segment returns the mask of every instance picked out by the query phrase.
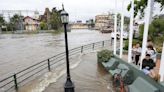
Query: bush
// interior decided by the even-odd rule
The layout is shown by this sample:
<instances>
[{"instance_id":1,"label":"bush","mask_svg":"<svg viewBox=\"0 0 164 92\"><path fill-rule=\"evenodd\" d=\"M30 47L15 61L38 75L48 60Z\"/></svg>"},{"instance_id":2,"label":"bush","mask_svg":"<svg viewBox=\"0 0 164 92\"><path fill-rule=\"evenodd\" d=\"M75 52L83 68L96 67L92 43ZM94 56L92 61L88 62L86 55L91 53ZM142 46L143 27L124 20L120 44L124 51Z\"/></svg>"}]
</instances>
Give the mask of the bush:
<instances>
[{"instance_id":1,"label":"bush","mask_svg":"<svg viewBox=\"0 0 164 92\"><path fill-rule=\"evenodd\" d=\"M42 21L40 24L40 29L43 30L48 30L48 26L47 26L46 22Z\"/></svg>"},{"instance_id":2,"label":"bush","mask_svg":"<svg viewBox=\"0 0 164 92\"><path fill-rule=\"evenodd\" d=\"M103 50L97 53L98 61L99 62L108 62L108 61L113 55L112 51L107 50Z\"/></svg>"},{"instance_id":3,"label":"bush","mask_svg":"<svg viewBox=\"0 0 164 92\"><path fill-rule=\"evenodd\" d=\"M134 45L138 43L141 45L142 44L141 40L137 39L133 39L133 41L132 45ZM125 43L123 50L124 48L124 50L128 50L129 42L129 40L126 40Z\"/></svg>"},{"instance_id":4,"label":"bush","mask_svg":"<svg viewBox=\"0 0 164 92\"><path fill-rule=\"evenodd\" d=\"M164 19L160 18L157 18L153 20L149 27L148 41L149 40L151 40L154 44L157 49L157 53L158 51L159 53L163 51L162 50L161 47L162 49L162 44L164 40L164 34L163 36L164 32L164 29L163 31L164 27ZM139 30L140 33L138 34L140 35L139 38L141 41L143 39L144 27L144 25L140 25Z\"/></svg>"}]
</instances>

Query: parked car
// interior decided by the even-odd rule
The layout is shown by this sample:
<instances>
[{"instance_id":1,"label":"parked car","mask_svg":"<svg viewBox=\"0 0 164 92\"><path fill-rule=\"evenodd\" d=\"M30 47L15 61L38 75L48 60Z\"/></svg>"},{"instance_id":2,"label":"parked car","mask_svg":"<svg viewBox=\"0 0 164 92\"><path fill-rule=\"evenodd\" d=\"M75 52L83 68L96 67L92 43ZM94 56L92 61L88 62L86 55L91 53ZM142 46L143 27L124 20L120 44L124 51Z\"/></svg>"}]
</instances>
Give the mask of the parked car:
<instances>
[{"instance_id":1,"label":"parked car","mask_svg":"<svg viewBox=\"0 0 164 92\"><path fill-rule=\"evenodd\" d=\"M116 36L118 40L119 39L120 33L118 32L116 32ZM111 38L114 39L114 32L111 33Z\"/></svg>"},{"instance_id":2,"label":"parked car","mask_svg":"<svg viewBox=\"0 0 164 92\"><path fill-rule=\"evenodd\" d=\"M128 38L129 37L128 32L123 32L123 39L127 40ZM120 32L116 32L116 35L117 39L120 39ZM111 38L114 39L114 32L111 33Z\"/></svg>"},{"instance_id":3,"label":"parked car","mask_svg":"<svg viewBox=\"0 0 164 92\"><path fill-rule=\"evenodd\" d=\"M127 40L129 36L128 33L129 32L123 32L123 39L126 39Z\"/></svg>"}]
</instances>

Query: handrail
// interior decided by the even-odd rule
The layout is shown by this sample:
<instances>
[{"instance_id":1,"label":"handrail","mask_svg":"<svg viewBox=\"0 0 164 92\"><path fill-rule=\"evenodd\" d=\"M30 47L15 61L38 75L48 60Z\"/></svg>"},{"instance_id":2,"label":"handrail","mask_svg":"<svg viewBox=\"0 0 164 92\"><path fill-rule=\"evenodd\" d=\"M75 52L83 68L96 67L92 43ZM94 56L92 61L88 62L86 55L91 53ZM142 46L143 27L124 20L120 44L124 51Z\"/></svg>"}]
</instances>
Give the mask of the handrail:
<instances>
[{"instance_id":1,"label":"handrail","mask_svg":"<svg viewBox=\"0 0 164 92\"><path fill-rule=\"evenodd\" d=\"M37 74L38 74L45 70L50 71L51 71L51 70L53 66L54 65L61 61L61 60L65 59L65 52L61 52L63 53L56 54L56 55L49 58L40 62L34 64L10 76L1 80L0 81L0 92L2 87L4 92L5 89L5 92L9 91L13 88L15 87L15 90L18 90L19 86L22 86L24 81L25 81L33 76L37 76ZM74 55L78 53L83 53L85 51L90 49L91 50L95 50L97 47L97 49L102 47L109 46L108 44L105 44L109 42L110 45L110 41L108 40L104 40L106 41L100 41L88 44L74 48L73 48L69 50L69 54L70 56ZM64 62L60 62L62 63L58 65L60 65L64 64Z\"/></svg>"}]
</instances>

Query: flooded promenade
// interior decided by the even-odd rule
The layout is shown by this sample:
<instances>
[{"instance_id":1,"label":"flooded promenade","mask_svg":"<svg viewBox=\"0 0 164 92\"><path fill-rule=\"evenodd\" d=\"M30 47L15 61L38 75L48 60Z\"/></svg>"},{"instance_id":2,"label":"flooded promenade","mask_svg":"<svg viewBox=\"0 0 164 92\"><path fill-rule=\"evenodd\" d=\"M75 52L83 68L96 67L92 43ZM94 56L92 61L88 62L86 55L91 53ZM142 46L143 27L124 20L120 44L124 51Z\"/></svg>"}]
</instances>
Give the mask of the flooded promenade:
<instances>
[{"instance_id":1,"label":"flooded promenade","mask_svg":"<svg viewBox=\"0 0 164 92\"><path fill-rule=\"evenodd\" d=\"M102 66L97 63L97 51L95 51L93 52L87 53L79 55L74 56L70 61L71 61L71 73L72 81L74 82L75 86L75 91L78 92L114 92L113 89L112 85L111 76ZM66 79L65 68L65 64L60 66L51 72L45 74L40 77L39 77L31 82L20 88L19 92L58 92L63 92L64 90L64 88L63 87Z\"/></svg>"}]
</instances>

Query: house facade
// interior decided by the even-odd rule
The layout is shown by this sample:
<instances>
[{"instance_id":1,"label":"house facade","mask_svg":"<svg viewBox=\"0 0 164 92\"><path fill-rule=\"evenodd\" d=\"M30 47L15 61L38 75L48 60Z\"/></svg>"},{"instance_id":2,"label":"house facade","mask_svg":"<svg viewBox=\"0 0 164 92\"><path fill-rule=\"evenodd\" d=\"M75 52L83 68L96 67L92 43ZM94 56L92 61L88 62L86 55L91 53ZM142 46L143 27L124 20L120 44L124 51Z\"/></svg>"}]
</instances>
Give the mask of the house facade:
<instances>
[{"instance_id":1,"label":"house facade","mask_svg":"<svg viewBox=\"0 0 164 92\"><path fill-rule=\"evenodd\" d=\"M103 14L101 15L97 15L95 18L95 29L97 30L101 30L105 28L106 29L111 28L109 29L113 29L114 25L113 19L114 19L112 14Z\"/></svg>"},{"instance_id":2,"label":"house facade","mask_svg":"<svg viewBox=\"0 0 164 92\"><path fill-rule=\"evenodd\" d=\"M39 29L39 22L40 24L39 20L35 19L31 17L28 16L23 19L24 23L24 26L25 30L30 31L35 31Z\"/></svg>"}]
</instances>

